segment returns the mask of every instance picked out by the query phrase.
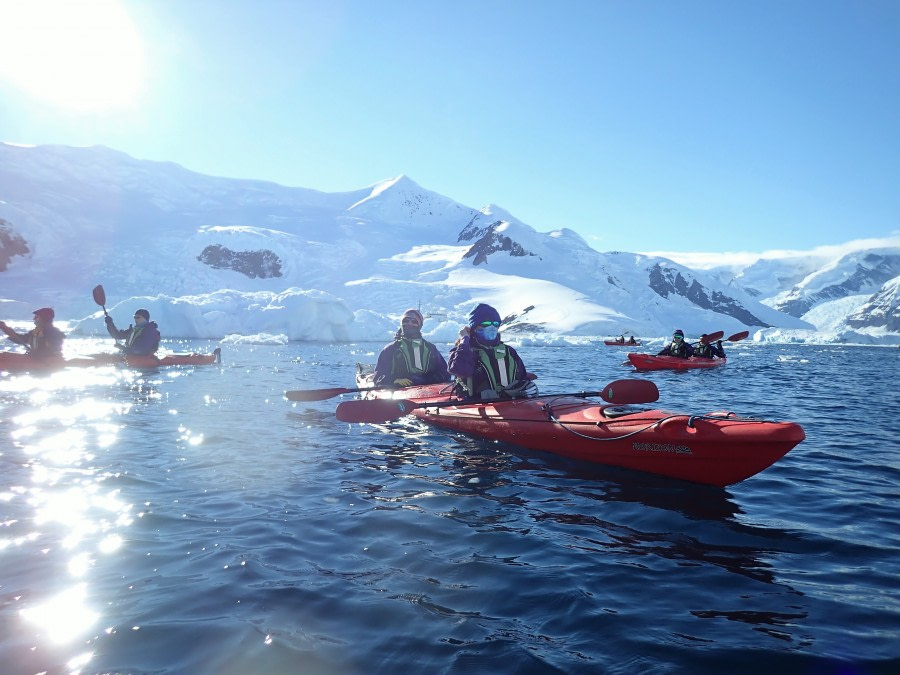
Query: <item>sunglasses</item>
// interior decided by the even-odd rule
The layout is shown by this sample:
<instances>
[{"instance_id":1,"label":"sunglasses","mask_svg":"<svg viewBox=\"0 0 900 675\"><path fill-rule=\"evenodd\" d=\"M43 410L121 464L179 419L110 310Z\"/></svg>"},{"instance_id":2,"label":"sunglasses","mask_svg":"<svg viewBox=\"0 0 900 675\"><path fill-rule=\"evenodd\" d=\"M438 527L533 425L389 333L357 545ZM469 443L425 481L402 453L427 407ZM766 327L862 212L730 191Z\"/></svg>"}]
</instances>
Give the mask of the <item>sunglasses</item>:
<instances>
[{"instance_id":1,"label":"sunglasses","mask_svg":"<svg viewBox=\"0 0 900 675\"><path fill-rule=\"evenodd\" d=\"M485 327L493 326L498 327L500 326L500 321L484 321L479 324L479 325Z\"/></svg>"},{"instance_id":2,"label":"sunglasses","mask_svg":"<svg viewBox=\"0 0 900 675\"><path fill-rule=\"evenodd\" d=\"M419 322L414 318L403 318L401 323L404 324L408 324L419 325Z\"/></svg>"}]
</instances>

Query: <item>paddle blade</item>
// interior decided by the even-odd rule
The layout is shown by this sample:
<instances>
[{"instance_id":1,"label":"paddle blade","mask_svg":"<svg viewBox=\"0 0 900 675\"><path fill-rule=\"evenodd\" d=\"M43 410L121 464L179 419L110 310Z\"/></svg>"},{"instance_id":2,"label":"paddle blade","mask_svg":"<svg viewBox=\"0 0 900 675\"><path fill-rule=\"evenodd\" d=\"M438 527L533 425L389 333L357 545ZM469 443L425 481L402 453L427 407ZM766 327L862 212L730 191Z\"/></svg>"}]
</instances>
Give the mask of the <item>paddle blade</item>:
<instances>
[{"instance_id":1,"label":"paddle blade","mask_svg":"<svg viewBox=\"0 0 900 675\"><path fill-rule=\"evenodd\" d=\"M105 306L106 300L105 291L102 285L97 285L93 290L93 298L96 304L101 306Z\"/></svg>"},{"instance_id":2,"label":"paddle blade","mask_svg":"<svg viewBox=\"0 0 900 675\"><path fill-rule=\"evenodd\" d=\"M700 342L704 344L708 344L716 341L721 339L724 335L724 331L718 331L714 333L709 334L701 338Z\"/></svg>"},{"instance_id":3,"label":"paddle blade","mask_svg":"<svg viewBox=\"0 0 900 675\"><path fill-rule=\"evenodd\" d=\"M606 385L600 393L600 397L606 402L614 404L625 404L648 403L657 401L659 397L659 391L655 383L649 380L633 379L625 379L612 382Z\"/></svg>"},{"instance_id":4,"label":"paddle blade","mask_svg":"<svg viewBox=\"0 0 900 675\"><path fill-rule=\"evenodd\" d=\"M731 342L741 341L749 336L749 331L745 331L747 330L731 335L727 340Z\"/></svg>"},{"instance_id":5,"label":"paddle blade","mask_svg":"<svg viewBox=\"0 0 900 675\"><path fill-rule=\"evenodd\" d=\"M339 387L320 389L308 390L289 390L284 392L285 398L290 401L315 401L326 400L345 393L349 393L358 391L358 389L351 389Z\"/></svg>"},{"instance_id":6,"label":"paddle blade","mask_svg":"<svg viewBox=\"0 0 900 675\"><path fill-rule=\"evenodd\" d=\"M404 416L417 406L408 400L378 399L370 400L356 400L343 402L338 405L335 414L339 421L354 423L372 423L385 422L397 419Z\"/></svg>"}]
</instances>

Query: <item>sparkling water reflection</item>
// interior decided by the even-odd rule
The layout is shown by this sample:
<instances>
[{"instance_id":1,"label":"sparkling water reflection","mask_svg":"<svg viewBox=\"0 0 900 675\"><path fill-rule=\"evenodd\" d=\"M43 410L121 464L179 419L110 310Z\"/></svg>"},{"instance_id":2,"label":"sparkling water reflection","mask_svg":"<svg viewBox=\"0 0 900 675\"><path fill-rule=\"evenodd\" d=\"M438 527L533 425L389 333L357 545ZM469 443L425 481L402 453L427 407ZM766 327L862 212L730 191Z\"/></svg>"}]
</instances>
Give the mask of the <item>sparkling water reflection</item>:
<instances>
[{"instance_id":1,"label":"sparkling water reflection","mask_svg":"<svg viewBox=\"0 0 900 675\"><path fill-rule=\"evenodd\" d=\"M655 672L855 669L859 672L890 672L898 666L900 637L898 492L896 356L891 349L734 345L726 368L700 373L654 373L665 407L700 412L722 409L803 423L809 439L766 472L728 490L705 488L437 431L408 418L386 425L341 425L332 414L337 401L288 404L283 389L349 386L356 361L372 363L380 345L306 345L225 348L222 365L140 372L113 368L71 369L51 375L0 375L0 505L0 659L6 672L370 673L375 672ZM601 347L525 347L521 349L544 391L597 388L611 379L631 375L621 352ZM180 348L212 349L202 340Z\"/></svg>"}]
</instances>

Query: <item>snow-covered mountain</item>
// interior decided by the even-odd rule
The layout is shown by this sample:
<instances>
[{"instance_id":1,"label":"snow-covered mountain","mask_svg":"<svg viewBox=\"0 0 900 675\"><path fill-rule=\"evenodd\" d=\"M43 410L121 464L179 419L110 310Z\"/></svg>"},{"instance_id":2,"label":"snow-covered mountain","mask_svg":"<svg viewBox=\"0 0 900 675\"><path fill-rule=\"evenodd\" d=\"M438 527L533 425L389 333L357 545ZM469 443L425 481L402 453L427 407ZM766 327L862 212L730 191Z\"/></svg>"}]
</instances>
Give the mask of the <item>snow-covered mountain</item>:
<instances>
[{"instance_id":1,"label":"snow-covered mountain","mask_svg":"<svg viewBox=\"0 0 900 675\"><path fill-rule=\"evenodd\" d=\"M598 253L571 229L540 233L497 206L474 209L427 190L404 176L351 192L327 193L264 182L203 176L173 164L138 160L108 148L28 147L0 144L0 313L7 318L28 319L33 308L50 304L60 316L76 321L73 331L94 332L99 322L90 289L103 283L113 315L123 317L139 305L164 318L163 333L185 337L220 337L228 333L277 332L294 339L383 339L389 336L401 311L418 304L429 317L425 330L434 339L452 340L470 308L480 301L492 303L506 316L506 331L580 336L631 333L643 336L668 335L676 326L694 334L719 330L809 331L811 323L760 302L753 284L725 283L715 274L691 270L668 259L621 252ZM784 273L792 284L809 277L810 269Z\"/></svg>"},{"instance_id":2,"label":"snow-covered mountain","mask_svg":"<svg viewBox=\"0 0 900 675\"><path fill-rule=\"evenodd\" d=\"M870 246L847 251L798 254L772 259L761 259L742 269L725 268L710 270L719 280L740 288L769 306L807 321L815 326L820 339L837 341L893 344L899 342L897 327L900 323L900 310L897 290L900 285L900 239L897 246ZM782 338L790 336L790 332L770 330L763 334L777 334Z\"/></svg>"}]
</instances>

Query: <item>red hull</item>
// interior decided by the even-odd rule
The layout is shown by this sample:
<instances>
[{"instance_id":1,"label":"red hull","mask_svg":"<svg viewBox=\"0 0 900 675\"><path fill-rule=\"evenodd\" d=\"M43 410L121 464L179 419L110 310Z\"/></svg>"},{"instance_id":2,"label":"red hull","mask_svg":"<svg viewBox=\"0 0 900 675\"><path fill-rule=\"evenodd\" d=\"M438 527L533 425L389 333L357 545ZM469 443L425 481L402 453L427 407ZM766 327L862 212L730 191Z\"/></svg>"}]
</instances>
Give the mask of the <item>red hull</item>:
<instances>
[{"instance_id":1,"label":"red hull","mask_svg":"<svg viewBox=\"0 0 900 675\"><path fill-rule=\"evenodd\" d=\"M608 346L640 346L642 345L641 341L631 342L620 342L612 340L604 340L604 344Z\"/></svg>"},{"instance_id":2,"label":"red hull","mask_svg":"<svg viewBox=\"0 0 900 675\"><path fill-rule=\"evenodd\" d=\"M18 372L59 370L68 367L88 367L116 365L140 369L177 365L205 365L220 362L220 349L216 348L212 354L171 354L160 358L156 356L123 356L119 354L97 354L86 357L66 359L60 358L36 359L27 354L8 352L0 353L0 371L14 371Z\"/></svg>"},{"instance_id":3,"label":"red hull","mask_svg":"<svg viewBox=\"0 0 900 675\"><path fill-rule=\"evenodd\" d=\"M714 358L691 357L687 359L669 356L660 356L636 353L630 353L626 356L637 370L647 371L652 370L684 370L713 368L725 365L727 359Z\"/></svg>"},{"instance_id":4,"label":"red hull","mask_svg":"<svg viewBox=\"0 0 900 675\"><path fill-rule=\"evenodd\" d=\"M740 482L771 466L805 438L802 427L794 423L745 419L723 413L695 416L654 409L622 414L622 407L601 405L575 397L526 399L466 405L414 409L412 414L431 425L464 433L488 440L500 441L575 459L636 470L697 483L723 487ZM419 402L450 401L443 384L391 392L377 391L366 393L366 397L409 399Z\"/></svg>"}]
</instances>

